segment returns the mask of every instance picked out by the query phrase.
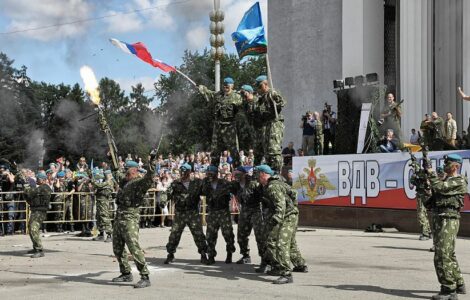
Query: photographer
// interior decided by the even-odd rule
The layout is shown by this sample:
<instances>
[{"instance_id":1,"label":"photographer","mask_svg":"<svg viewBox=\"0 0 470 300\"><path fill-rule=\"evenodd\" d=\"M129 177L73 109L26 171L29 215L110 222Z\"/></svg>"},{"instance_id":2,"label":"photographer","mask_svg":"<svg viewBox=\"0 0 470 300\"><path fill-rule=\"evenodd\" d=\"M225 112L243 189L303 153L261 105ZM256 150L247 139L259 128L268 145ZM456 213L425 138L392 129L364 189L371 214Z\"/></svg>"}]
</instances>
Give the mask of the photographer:
<instances>
[{"instance_id":1,"label":"photographer","mask_svg":"<svg viewBox=\"0 0 470 300\"><path fill-rule=\"evenodd\" d=\"M9 221L6 225L6 234L13 235L14 231L14 221L16 213L15 214L16 206L14 200L13 194L8 192L14 192L15 183L14 185L15 180L15 176L10 172L9 165L5 164L0 164L0 192L6 192L7 194L0 195L0 199L6 202L2 202L3 206L4 207L0 206L1 210L7 211L7 217ZM5 228L2 222L2 234L5 234ZM2 219L6 218L2 214Z\"/></svg>"},{"instance_id":2,"label":"photographer","mask_svg":"<svg viewBox=\"0 0 470 300\"><path fill-rule=\"evenodd\" d=\"M323 152L325 155L330 154L335 154L335 145L336 117L336 113L331 110L331 105L325 102L325 107L322 114L323 120L323 133L324 135ZM330 148L330 142L331 144L331 151Z\"/></svg>"},{"instance_id":3,"label":"photographer","mask_svg":"<svg viewBox=\"0 0 470 300\"><path fill-rule=\"evenodd\" d=\"M313 114L309 111L307 111L305 115L302 118L300 126L303 130L302 139L302 149L305 155L314 155L315 130L315 121L313 117Z\"/></svg>"},{"instance_id":4,"label":"photographer","mask_svg":"<svg viewBox=\"0 0 470 300\"><path fill-rule=\"evenodd\" d=\"M398 140L394 137L394 131L391 129L387 129L387 136L383 137L381 141L379 141L379 146L382 153L399 152L398 144Z\"/></svg>"}]
</instances>

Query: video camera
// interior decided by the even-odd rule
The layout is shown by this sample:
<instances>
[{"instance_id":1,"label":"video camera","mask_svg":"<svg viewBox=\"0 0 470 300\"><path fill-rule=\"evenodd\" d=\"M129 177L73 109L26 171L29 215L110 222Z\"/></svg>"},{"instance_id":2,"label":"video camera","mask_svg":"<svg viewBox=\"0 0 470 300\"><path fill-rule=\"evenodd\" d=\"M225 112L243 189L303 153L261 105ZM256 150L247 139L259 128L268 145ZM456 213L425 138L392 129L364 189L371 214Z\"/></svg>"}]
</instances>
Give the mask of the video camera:
<instances>
[{"instance_id":1,"label":"video camera","mask_svg":"<svg viewBox=\"0 0 470 300\"><path fill-rule=\"evenodd\" d=\"M309 111L307 111L303 116L302 114L301 120L304 122L306 122L308 118L309 114L311 117L312 113Z\"/></svg>"}]
</instances>

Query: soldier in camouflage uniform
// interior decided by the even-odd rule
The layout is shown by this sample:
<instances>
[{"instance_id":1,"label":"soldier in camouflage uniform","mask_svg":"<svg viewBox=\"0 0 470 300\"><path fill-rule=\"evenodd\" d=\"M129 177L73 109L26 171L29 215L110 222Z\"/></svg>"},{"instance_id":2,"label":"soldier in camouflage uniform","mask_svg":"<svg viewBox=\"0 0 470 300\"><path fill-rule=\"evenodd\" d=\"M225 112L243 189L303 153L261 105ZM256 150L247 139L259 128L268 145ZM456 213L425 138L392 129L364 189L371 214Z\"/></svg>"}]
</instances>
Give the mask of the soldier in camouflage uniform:
<instances>
[{"instance_id":1,"label":"soldier in camouflage uniform","mask_svg":"<svg viewBox=\"0 0 470 300\"><path fill-rule=\"evenodd\" d=\"M277 177L272 169L267 165L261 165L255 168L259 172L258 181L263 187L263 195L269 202L273 212L271 218L267 219L269 230L266 242L266 247L265 260L270 262L273 268L268 274L271 275L279 275L281 276L272 283L276 284L284 284L293 282L291 271L302 272L308 272L308 269L298 249L295 236L298 222L298 211L296 199L296 192L288 185ZM290 264L291 262L296 267L292 270Z\"/></svg>"},{"instance_id":2,"label":"soldier in camouflage uniform","mask_svg":"<svg viewBox=\"0 0 470 300\"><path fill-rule=\"evenodd\" d=\"M422 169L415 168L415 171L410 178L410 183L416 187L417 214L417 218L421 233L420 240L429 240L431 237L431 230L428 217L427 210L424 204L428 201L432 194L430 183L427 177L426 170Z\"/></svg>"},{"instance_id":3,"label":"soldier in camouflage uniform","mask_svg":"<svg viewBox=\"0 0 470 300\"><path fill-rule=\"evenodd\" d=\"M460 222L460 210L463 206L464 202L464 197L467 192L467 187L468 181L466 176L457 174L463 161L461 156L455 154L451 154L446 157L444 169L447 175L444 180L440 180L436 174L431 169L429 165L427 170L430 175L429 179L434 193L430 205L432 208L433 216L434 240L435 250L434 263L437 276L441 286L441 290L439 294L433 296L432 299L440 300L453 299L457 299L457 294L465 294L466 292L464 281L455 254L455 244Z\"/></svg>"},{"instance_id":4,"label":"soldier in camouflage uniform","mask_svg":"<svg viewBox=\"0 0 470 300\"><path fill-rule=\"evenodd\" d=\"M206 196L207 206L208 210L206 236L208 247L208 264L210 265L215 263L215 257L217 253L215 248L216 246L219 228L221 229L226 245L227 256L225 262L226 263L232 263L232 255L235 251L235 243L229 203L231 199L232 185L224 179L218 179L218 169L214 166L209 166L207 170L207 177L204 179L202 189L202 195Z\"/></svg>"},{"instance_id":5,"label":"soldier in camouflage uniform","mask_svg":"<svg viewBox=\"0 0 470 300\"><path fill-rule=\"evenodd\" d=\"M168 254L164 263L167 264L174 262L174 254L180 241L182 233L187 225L188 226L201 256L201 263L207 264L207 245L205 236L203 232L201 218L199 214L199 206L202 184L202 180L195 178L191 180L191 165L184 163L180 168L181 174L181 178L172 182L170 186L162 195L160 205L164 207L169 200L173 201L175 208L175 214L170 235L169 240L166 246Z\"/></svg>"},{"instance_id":6,"label":"soldier in camouflage uniform","mask_svg":"<svg viewBox=\"0 0 470 300\"><path fill-rule=\"evenodd\" d=\"M134 161L126 161L127 174L126 179L120 185L116 198L117 209L114 222L113 235L113 250L119 264L121 275L111 280L114 282L132 282L133 278L130 265L128 261L128 255L125 247L127 246L133 258L141 277L140 281L133 286L136 288L144 288L150 286L149 273L145 259L144 253L139 244L139 218L140 206L143 204L146 191L151 187L153 171L149 163L149 170L144 177L140 177L138 171L139 165Z\"/></svg>"},{"instance_id":7,"label":"soldier in camouflage uniform","mask_svg":"<svg viewBox=\"0 0 470 300\"><path fill-rule=\"evenodd\" d=\"M80 220L93 220L93 203L89 193L91 192L90 185L90 180L86 173L77 173L77 178L78 178L76 186L77 186L77 192L86 193L84 194L79 194L79 204ZM82 228L80 234L77 236L86 237L91 237L92 235L91 231L93 227L92 221L82 222Z\"/></svg>"},{"instance_id":8,"label":"soldier in camouflage uniform","mask_svg":"<svg viewBox=\"0 0 470 300\"><path fill-rule=\"evenodd\" d=\"M321 119L320 115L318 112L314 112L315 124L315 138L314 143L315 155L323 155L323 151L324 147L323 142L324 138L323 131L323 123Z\"/></svg>"},{"instance_id":9,"label":"soldier in camouflage uniform","mask_svg":"<svg viewBox=\"0 0 470 300\"><path fill-rule=\"evenodd\" d=\"M280 94L275 91L271 90L268 84L267 76L263 75L256 78L257 87L259 98L256 105L259 118L264 123L264 137L262 141L264 147L263 154L267 164L273 167L275 171L280 172L282 167L283 162L281 152L284 128L284 119L281 113L282 108L285 106L286 102Z\"/></svg>"},{"instance_id":10,"label":"soldier in camouflage uniform","mask_svg":"<svg viewBox=\"0 0 470 300\"><path fill-rule=\"evenodd\" d=\"M265 125L262 121L256 106L258 102L258 97L254 93L253 88L249 85L243 85L241 89L242 89L242 96L244 100L244 109L247 116L248 121L253 132L253 143L252 147L254 151L254 164L261 164L263 157L263 143L265 135Z\"/></svg>"},{"instance_id":11,"label":"soldier in camouflage uniform","mask_svg":"<svg viewBox=\"0 0 470 300\"><path fill-rule=\"evenodd\" d=\"M114 187L114 182L110 180L105 180L104 174L100 173L94 175L94 177L91 182L94 189L96 204L96 218L97 226L99 233L93 240L95 241L99 241L112 242L112 227L110 215L110 209L109 205ZM105 238L105 233L107 234L106 239Z\"/></svg>"},{"instance_id":12,"label":"soldier in camouflage uniform","mask_svg":"<svg viewBox=\"0 0 470 300\"><path fill-rule=\"evenodd\" d=\"M37 188L25 188L25 194L26 200L30 207L31 214L29 220L29 234L33 244L33 249L28 252L32 258L44 257L43 248L40 237L40 229L47 216L47 212L49 208L52 190L46 181L48 177L42 173L37 173Z\"/></svg>"},{"instance_id":13,"label":"soldier in camouflage uniform","mask_svg":"<svg viewBox=\"0 0 470 300\"><path fill-rule=\"evenodd\" d=\"M239 245L242 258L236 262L239 264L247 264L251 262L249 243L249 239L252 229L254 230L259 255L263 258L263 253L262 253L264 241L263 239L264 235L263 219L261 211L261 198L259 192L259 185L256 180L252 180L252 176L248 173L249 171L247 167L239 167L235 173L235 181L233 182L237 191L236 194L241 206L239 218L238 222L237 241Z\"/></svg>"},{"instance_id":14,"label":"soldier in camouflage uniform","mask_svg":"<svg viewBox=\"0 0 470 300\"><path fill-rule=\"evenodd\" d=\"M56 227L57 232L64 232L62 223L64 219L64 207L65 203L66 195L62 193L67 192L67 188L65 184L65 172L61 171L56 174L56 180L54 184L54 192L59 193L54 195L54 200L52 201L56 203L52 206L52 210L57 212L54 215L54 220L57 222Z\"/></svg>"},{"instance_id":15,"label":"soldier in camouflage uniform","mask_svg":"<svg viewBox=\"0 0 470 300\"><path fill-rule=\"evenodd\" d=\"M239 149L236 122L236 116L242 105L242 100L240 95L233 90L234 84L234 80L228 76L224 81L223 92L217 92L211 91L203 85L199 86L199 91L208 99L209 104L213 111L213 120L214 124L212 138L211 147L212 165L219 165L219 155L225 150L229 150L235 157L235 161L238 162L238 151Z\"/></svg>"}]
</instances>

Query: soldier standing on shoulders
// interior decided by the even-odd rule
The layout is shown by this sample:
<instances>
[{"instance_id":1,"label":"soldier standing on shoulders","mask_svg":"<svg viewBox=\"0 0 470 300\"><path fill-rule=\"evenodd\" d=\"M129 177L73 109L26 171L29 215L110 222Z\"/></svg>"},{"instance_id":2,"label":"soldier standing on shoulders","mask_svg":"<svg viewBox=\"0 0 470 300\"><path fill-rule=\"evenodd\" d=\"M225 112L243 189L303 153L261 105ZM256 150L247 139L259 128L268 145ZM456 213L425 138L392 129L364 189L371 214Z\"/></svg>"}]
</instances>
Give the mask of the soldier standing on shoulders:
<instances>
[{"instance_id":1,"label":"soldier standing on shoulders","mask_svg":"<svg viewBox=\"0 0 470 300\"><path fill-rule=\"evenodd\" d=\"M223 151L228 149L236 157L235 161L238 162L238 152L239 148L236 121L236 116L242 105L242 100L240 95L234 91L234 80L229 77L224 79L223 91L219 92L215 92L202 85L199 86L199 91L208 99L209 104L213 111L214 123L211 146L211 164L217 166L219 162L219 157Z\"/></svg>"},{"instance_id":2,"label":"soldier standing on shoulders","mask_svg":"<svg viewBox=\"0 0 470 300\"><path fill-rule=\"evenodd\" d=\"M243 85L241 88L241 93L244 100L244 106L248 121L249 121L251 130L253 130L253 143L252 148L254 149L255 163L260 164L263 158L263 141L265 134L265 128L263 123L258 115L256 106L258 101L258 97L254 93L252 86L248 85Z\"/></svg>"},{"instance_id":3,"label":"soldier standing on shoulders","mask_svg":"<svg viewBox=\"0 0 470 300\"><path fill-rule=\"evenodd\" d=\"M440 293L431 298L437 300L457 299L457 294L466 294L465 284L455 254L455 245L460 223L460 210L463 206L464 202L464 197L467 192L467 187L468 181L466 176L457 174L463 161L461 156L454 154L450 154L445 159L444 171L447 174L445 180L440 180L434 171L433 173L430 165L427 166L427 171L430 175L429 179L434 193L430 204L433 212L434 244L435 248L434 263L436 272L441 288Z\"/></svg>"},{"instance_id":4,"label":"soldier standing on shoulders","mask_svg":"<svg viewBox=\"0 0 470 300\"><path fill-rule=\"evenodd\" d=\"M215 263L215 257L217 253L215 248L216 246L219 228L221 229L226 245L227 256L225 262L227 264L232 263L232 255L235 251L235 243L229 203L230 203L231 197L232 187L230 183L223 179L218 179L218 169L214 166L209 166L207 170L207 176L203 183L202 191L202 195L206 196L208 210L206 236L208 247L208 264L211 265Z\"/></svg>"},{"instance_id":5,"label":"soldier standing on shoulders","mask_svg":"<svg viewBox=\"0 0 470 300\"><path fill-rule=\"evenodd\" d=\"M191 178L191 166L185 162L180 168L181 174L181 178L173 181L168 189L162 193L161 202L161 206L165 207L166 203L171 200L175 206L175 214L170 235L169 240L166 246L168 254L164 263L169 264L173 262L175 253L185 227L188 226L201 256L201 263L207 264L207 247L206 238L203 232L201 218L199 214L199 206L202 184L202 179Z\"/></svg>"},{"instance_id":6,"label":"soldier standing on shoulders","mask_svg":"<svg viewBox=\"0 0 470 300\"><path fill-rule=\"evenodd\" d=\"M266 199L272 208L272 217L267 219L268 225L268 232L266 246L265 261L271 263L273 269L267 274L281 276L272 283L279 284L293 283L293 278L291 272L309 272L297 246L295 237L298 223L298 211L296 199L296 192L288 185L281 180L268 165L261 165L255 168L259 173L258 180L263 188L263 193L262 197ZM293 270L290 265L291 261L294 266Z\"/></svg>"},{"instance_id":7,"label":"soldier standing on shoulders","mask_svg":"<svg viewBox=\"0 0 470 300\"><path fill-rule=\"evenodd\" d=\"M29 221L29 234L34 248L27 253L32 254L31 258L38 258L44 256L43 248L40 236L40 229L47 216L47 212L49 208L52 191L51 187L47 183L47 176L43 173L38 173L36 177L37 179L37 188L26 188L25 192L26 200L30 207L31 213Z\"/></svg>"},{"instance_id":8,"label":"soldier standing on shoulders","mask_svg":"<svg viewBox=\"0 0 470 300\"><path fill-rule=\"evenodd\" d=\"M256 78L257 88L258 94L259 96L257 108L258 114L265 127L265 133L263 141L264 149L263 154L267 164L271 165L276 172L280 172L282 167L283 162L281 153L284 128L284 119L281 113L282 108L285 106L286 102L280 94L269 87L267 76L261 75Z\"/></svg>"},{"instance_id":9,"label":"soldier standing on shoulders","mask_svg":"<svg viewBox=\"0 0 470 300\"><path fill-rule=\"evenodd\" d=\"M113 235L113 250L119 264L121 275L111 280L114 282L132 282L133 278L130 265L128 261L128 255L125 247L127 246L133 258L142 279L134 285L134 288L144 288L150 286L149 273L143 252L139 244L139 217L140 207L143 203L145 194L152 184L152 163L149 161L149 170L144 177L139 177L139 164L130 160L125 163L127 170L125 179L122 183L116 197L116 201L117 209L114 222Z\"/></svg>"}]
</instances>

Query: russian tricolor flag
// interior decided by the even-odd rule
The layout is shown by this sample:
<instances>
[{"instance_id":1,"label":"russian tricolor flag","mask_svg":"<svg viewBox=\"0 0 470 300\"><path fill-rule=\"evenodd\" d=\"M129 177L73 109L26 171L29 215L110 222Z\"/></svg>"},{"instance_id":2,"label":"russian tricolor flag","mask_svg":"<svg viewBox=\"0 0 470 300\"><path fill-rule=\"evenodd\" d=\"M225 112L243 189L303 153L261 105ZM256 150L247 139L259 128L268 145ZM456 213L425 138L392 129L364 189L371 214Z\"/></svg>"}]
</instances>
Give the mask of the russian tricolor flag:
<instances>
[{"instance_id":1,"label":"russian tricolor flag","mask_svg":"<svg viewBox=\"0 0 470 300\"><path fill-rule=\"evenodd\" d=\"M177 70L173 67L157 59L152 58L152 56L146 47L143 43L139 42L132 44L126 43L113 38L109 40L112 44L119 48L123 51L129 54L133 54L142 60L166 72L176 71Z\"/></svg>"}]
</instances>

